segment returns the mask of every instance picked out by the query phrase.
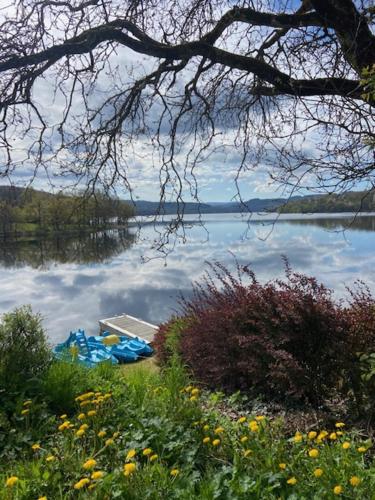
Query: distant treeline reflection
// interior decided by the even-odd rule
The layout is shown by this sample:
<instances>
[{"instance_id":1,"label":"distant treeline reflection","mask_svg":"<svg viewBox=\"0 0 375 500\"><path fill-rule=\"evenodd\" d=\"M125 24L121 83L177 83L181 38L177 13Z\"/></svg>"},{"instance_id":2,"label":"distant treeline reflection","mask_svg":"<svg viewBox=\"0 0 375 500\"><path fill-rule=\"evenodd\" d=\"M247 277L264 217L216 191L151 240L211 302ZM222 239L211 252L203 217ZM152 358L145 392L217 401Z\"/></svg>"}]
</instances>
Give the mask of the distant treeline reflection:
<instances>
[{"instance_id":1,"label":"distant treeline reflection","mask_svg":"<svg viewBox=\"0 0 375 500\"><path fill-rule=\"evenodd\" d=\"M0 243L0 264L4 267L19 267L30 266L34 268L43 268L47 269L52 265L56 263L70 263L85 264L105 262L120 254L133 245L137 236L131 233L127 230L110 230L93 233L77 235L67 235L61 234L61 236L50 238L46 238L36 237L25 240L13 239Z\"/></svg>"},{"instance_id":2,"label":"distant treeline reflection","mask_svg":"<svg viewBox=\"0 0 375 500\"><path fill-rule=\"evenodd\" d=\"M313 226L323 228L327 230L338 231L352 230L363 231L375 231L375 216L353 216L351 217L339 218L341 217L333 218L333 217L310 219L299 219L279 220L276 224L280 222L294 225Z\"/></svg>"}]
</instances>

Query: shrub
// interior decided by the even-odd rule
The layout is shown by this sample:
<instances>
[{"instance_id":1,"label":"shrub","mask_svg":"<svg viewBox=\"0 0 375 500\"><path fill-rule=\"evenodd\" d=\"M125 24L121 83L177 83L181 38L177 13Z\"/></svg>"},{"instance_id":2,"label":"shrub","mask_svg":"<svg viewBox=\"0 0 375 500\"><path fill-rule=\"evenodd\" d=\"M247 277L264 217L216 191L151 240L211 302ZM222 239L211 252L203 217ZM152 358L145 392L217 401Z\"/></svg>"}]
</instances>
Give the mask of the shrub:
<instances>
[{"instance_id":1,"label":"shrub","mask_svg":"<svg viewBox=\"0 0 375 500\"><path fill-rule=\"evenodd\" d=\"M23 390L27 384L32 378L40 375L47 367L51 359L51 352L47 344L45 333L41 324L41 316L38 314L33 314L30 306L23 306L3 316L0 326L0 387L6 390Z\"/></svg>"},{"instance_id":2,"label":"shrub","mask_svg":"<svg viewBox=\"0 0 375 500\"><path fill-rule=\"evenodd\" d=\"M194 376L211 387L224 389L230 391L240 389L274 398L282 398L286 395L290 398L306 400L315 403L332 394L340 381L358 360L354 347L358 334L352 323L354 319L343 306L332 299L332 292L314 278L293 272L286 263L286 279L260 284L251 269L238 267L238 277L234 277L225 267L216 262L201 284L195 285L193 298L182 302L182 317L189 320L180 332L179 350L185 363L192 369ZM357 307L363 316L372 303L368 296L367 305L358 295ZM367 336L367 340L362 339L361 348L374 349L374 336ZM169 323L161 326L158 337L168 339ZM162 360L166 352L164 348L159 356ZM175 318L171 324L174 329L176 322ZM359 311L354 318L359 319Z\"/></svg>"}]
</instances>

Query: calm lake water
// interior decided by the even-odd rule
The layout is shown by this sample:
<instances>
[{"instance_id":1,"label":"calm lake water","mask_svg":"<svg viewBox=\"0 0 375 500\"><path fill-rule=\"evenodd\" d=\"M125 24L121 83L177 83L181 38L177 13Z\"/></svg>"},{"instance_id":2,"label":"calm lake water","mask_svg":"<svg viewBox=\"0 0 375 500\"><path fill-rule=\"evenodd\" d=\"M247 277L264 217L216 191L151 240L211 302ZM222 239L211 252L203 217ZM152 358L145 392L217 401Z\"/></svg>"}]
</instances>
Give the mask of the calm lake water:
<instances>
[{"instance_id":1,"label":"calm lake water","mask_svg":"<svg viewBox=\"0 0 375 500\"><path fill-rule=\"evenodd\" d=\"M148 224L123 231L114 231L81 237L62 237L58 239L0 242L0 314L23 304L29 304L44 317L44 323L52 342L64 341L70 329L83 328L91 335L98 331L98 320L125 312L156 324L166 320L178 307L178 294L191 295L191 282L199 280L207 269L206 261L220 261L235 269L234 255L240 264L250 264L261 282L283 275L282 255L287 256L294 270L316 276L335 291L337 298L346 296L345 286L359 279L364 280L375 294L375 215L357 217L354 221L350 215L286 216L273 225L271 216L253 218L249 226L244 218L237 214L204 215L205 227L191 221L187 230L187 242L178 244L166 260L156 258L150 247L158 232L164 230L162 225L155 226Z\"/></svg>"}]
</instances>

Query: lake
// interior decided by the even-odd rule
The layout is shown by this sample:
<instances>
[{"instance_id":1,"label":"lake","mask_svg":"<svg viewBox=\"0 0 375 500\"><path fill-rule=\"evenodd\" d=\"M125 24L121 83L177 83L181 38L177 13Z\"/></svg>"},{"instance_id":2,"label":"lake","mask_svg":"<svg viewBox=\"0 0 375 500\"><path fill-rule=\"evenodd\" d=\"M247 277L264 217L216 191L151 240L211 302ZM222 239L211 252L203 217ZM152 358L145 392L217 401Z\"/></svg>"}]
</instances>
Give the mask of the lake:
<instances>
[{"instance_id":1,"label":"lake","mask_svg":"<svg viewBox=\"0 0 375 500\"><path fill-rule=\"evenodd\" d=\"M51 342L63 341L71 329L84 328L89 335L98 332L98 320L126 312L155 324L165 321L177 310L179 294L191 295L191 282L201 279L208 267L205 261L219 261L234 269L235 257L240 264L250 264L261 282L283 275L282 255L287 256L293 269L315 276L334 290L336 298L345 297L346 287L358 279L364 280L375 294L375 215L363 215L355 219L349 214L322 214L318 216L284 215L273 225L273 215L254 216L248 226L247 219L237 214L203 215L204 227L196 223L193 216L187 216L189 222L186 232L187 243L178 243L166 259L156 258L150 247L155 238L164 228L163 224L136 224L127 231L110 231L84 236L63 236L53 239L32 238L26 241L0 241L0 314L23 304L32 304L33 310L41 313Z\"/></svg>"}]
</instances>

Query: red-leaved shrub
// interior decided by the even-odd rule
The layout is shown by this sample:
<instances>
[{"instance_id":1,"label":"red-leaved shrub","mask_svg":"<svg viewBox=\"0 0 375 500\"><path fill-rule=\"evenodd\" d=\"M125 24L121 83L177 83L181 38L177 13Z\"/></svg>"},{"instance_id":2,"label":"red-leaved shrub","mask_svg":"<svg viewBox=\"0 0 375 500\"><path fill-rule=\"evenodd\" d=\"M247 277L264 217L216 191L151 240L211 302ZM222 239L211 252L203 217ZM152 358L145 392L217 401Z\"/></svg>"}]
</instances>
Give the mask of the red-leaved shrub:
<instances>
[{"instance_id":1,"label":"red-leaved shrub","mask_svg":"<svg viewBox=\"0 0 375 500\"><path fill-rule=\"evenodd\" d=\"M357 358L355 346L368 349L375 347L375 335L369 335L359 343L355 324L362 321L372 307L374 312L374 300L367 294L366 305L363 296L353 294L352 306L346 308L332 299L332 292L314 278L293 272L286 262L286 279L270 281L263 285L258 282L253 272L246 267L238 268L238 277L234 277L224 266L215 262L201 284L195 284L193 299L182 301L182 316L185 320L184 327L179 330L178 350L183 362L188 365L197 379L212 388L219 388L230 391L240 389L273 398L288 397L315 403L332 394L338 385L339 379L345 378L348 371L352 371ZM169 352L163 347L176 318L161 327L156 340L160 360L165 362ZM375 312L373 316L373 334L375 334Z\"/></svg>"}]
</instances>

